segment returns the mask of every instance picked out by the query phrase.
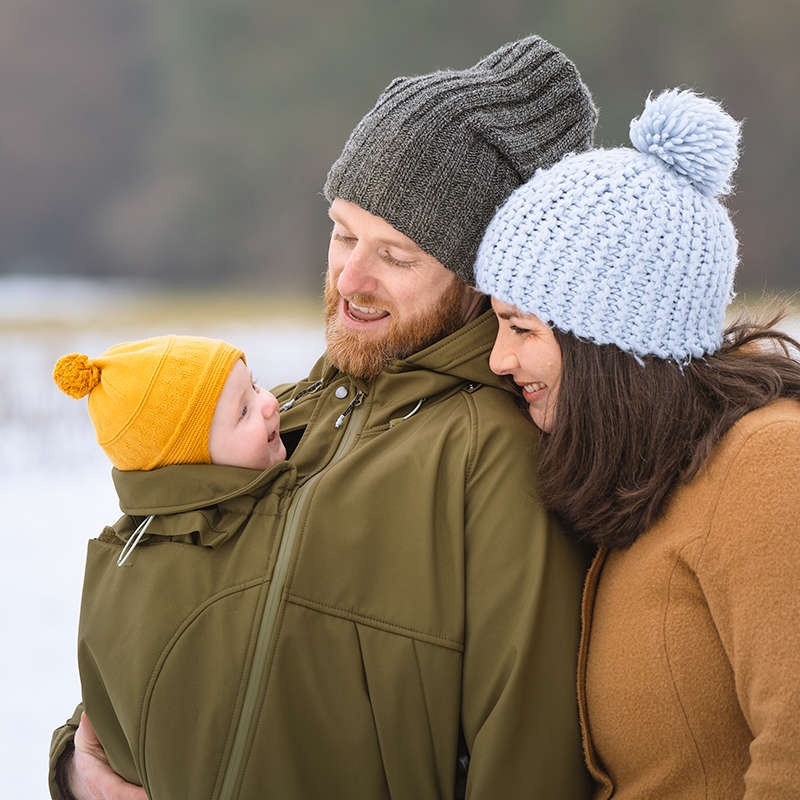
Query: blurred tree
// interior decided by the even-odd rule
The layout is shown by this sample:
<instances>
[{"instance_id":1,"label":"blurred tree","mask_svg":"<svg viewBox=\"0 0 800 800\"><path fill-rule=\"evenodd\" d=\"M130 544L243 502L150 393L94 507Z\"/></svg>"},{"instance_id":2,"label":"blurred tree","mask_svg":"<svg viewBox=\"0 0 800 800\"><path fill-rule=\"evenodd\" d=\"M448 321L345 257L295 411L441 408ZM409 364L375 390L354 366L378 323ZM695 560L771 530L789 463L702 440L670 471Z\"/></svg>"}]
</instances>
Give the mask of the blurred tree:
<instances>
[{"instance_id":1,"label":"blurred tree","mask_svg":"<svg viewBox=\"0 0 800 800\"><path fill-rule=\"evenodd\" d=\"M793 0L766 0L758 5L740 0L675 0L669 5L607 0L600 7L588 0L497 0L490 6L479 0L341 0L333 5L314 0L267 4L258 0L171 0L134 4L132 0L65 0L45 10L44 0L8 0L0 18L0 83L10 101L0 121L0 180L21 190L0 200L0 270L12 269L24 254L57 256L72 269L143 275L173 281L256 283L280 289L317 290L323 270L328 226L320 186L351 129L394 75L469 65L500 44L534 31L556 43L575 60L602 110L597 143L608 146L627 143L627 125L649 91L682 84L723 99L734 116L745 119L743 160L732 205L743 244L739 287L798 287L800 228L793 224L792 195L800 169L791 138L800 125L798 61L793 44L800 22L800 4Z\"/></svg>"},{"instance_id":2,"label":"blurred tree","mask_svg":"<svg viewBox=\"0 0 800 800\"><path fill-rule=\"evenodd\" d=\"M138 148L146 110L149 79L147 43L141 39L135 4L130 0L60 0L55 4L46 0L5 0L0 11L0 95L4 99L0 120L0 271L18 270L23 263L26 269L102 271L87 226L87 213L104 203L120 182L136 169Z\"/></svg>"}]
</instances>

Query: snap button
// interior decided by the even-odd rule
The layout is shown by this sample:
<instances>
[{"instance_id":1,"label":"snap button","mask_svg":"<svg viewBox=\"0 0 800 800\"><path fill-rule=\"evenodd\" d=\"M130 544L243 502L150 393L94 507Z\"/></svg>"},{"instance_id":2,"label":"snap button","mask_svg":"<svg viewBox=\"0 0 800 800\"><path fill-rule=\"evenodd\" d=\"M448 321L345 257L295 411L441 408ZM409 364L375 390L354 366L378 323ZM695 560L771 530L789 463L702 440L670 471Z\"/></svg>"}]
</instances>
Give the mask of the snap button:
<instances>
[{"instance_id":1,"label":"snap button","mask_svg":"<svg viewBox=\"0 0 800 800\"><path fill-rule=\"evenodd\" d=\"M339 399L344 399L348 394L348 390L346 386L342 385L335 390L335 397Z\"/></svg>"}]
</instances>

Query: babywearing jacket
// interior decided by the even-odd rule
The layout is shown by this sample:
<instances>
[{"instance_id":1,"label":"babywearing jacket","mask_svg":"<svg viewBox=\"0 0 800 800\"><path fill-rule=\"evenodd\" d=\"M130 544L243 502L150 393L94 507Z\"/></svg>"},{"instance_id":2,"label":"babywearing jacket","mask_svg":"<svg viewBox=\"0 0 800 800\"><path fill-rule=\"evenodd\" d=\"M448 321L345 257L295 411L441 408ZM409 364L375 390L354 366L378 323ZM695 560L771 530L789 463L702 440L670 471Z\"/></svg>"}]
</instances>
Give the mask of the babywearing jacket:
<instances>
[{"instance_id":1,"label":"babywearing jacket","mask_svg":"<svg viewBox=\"0 0 800 800\"><path fill-rule=\"evenodd\" d=\"M112 765L124 778L144 785L153 800L257 798L454 798L459 737L471 754L466 792L470 798L589 797L580 744L574 682L584 553L564 537L540 505L535 488L537 434L510 385L487 368L497 323L490 312L408 359L391 363L370 385L341 373L322 357L306 380L276 390L284 406L281 429L292 459L262 474L222 467L172 467L150 473L116 474L125 517L90 546L80 632L81 673L86 707ZM152 513L151 526L122 568L115 566L124 538ZM78 717L55 732L51 754L51 792L55 763L71 739Z\"/></svg>"}]
</instances>

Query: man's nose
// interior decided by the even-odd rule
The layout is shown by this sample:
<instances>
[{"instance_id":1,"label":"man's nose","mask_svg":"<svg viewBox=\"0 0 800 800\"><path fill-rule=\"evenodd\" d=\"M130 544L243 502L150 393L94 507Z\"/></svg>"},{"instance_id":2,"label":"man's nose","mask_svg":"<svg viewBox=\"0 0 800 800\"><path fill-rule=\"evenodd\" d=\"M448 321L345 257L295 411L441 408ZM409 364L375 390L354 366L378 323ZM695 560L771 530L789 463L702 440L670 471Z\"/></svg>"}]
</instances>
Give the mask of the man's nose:
<instances>
[{"instance_id":1,"label":"man's nose","mask_svg":"<svg viewBox=\"0 0 800 800\"><path fill-rule=\"evenodd\" d=\"M344 296L365 295L375 294L378 286L378 282L375 273L375 266L366 249L357 245L349 254L337 279L336 287L340 295Z\"/></svg>"}]
</instances>

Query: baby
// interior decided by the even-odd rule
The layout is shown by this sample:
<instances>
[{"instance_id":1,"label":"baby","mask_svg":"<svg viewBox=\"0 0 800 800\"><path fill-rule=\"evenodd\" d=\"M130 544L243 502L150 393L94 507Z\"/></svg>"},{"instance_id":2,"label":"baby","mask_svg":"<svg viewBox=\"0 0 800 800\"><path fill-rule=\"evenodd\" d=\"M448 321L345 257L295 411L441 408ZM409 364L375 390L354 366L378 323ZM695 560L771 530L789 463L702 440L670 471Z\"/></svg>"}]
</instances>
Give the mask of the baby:
<instances>
[{"instance_id":1,"label":"baby","mask_svg":"<svg viewBox=\"0 0 800 800\"><path fill-rule=\"evenodd\" d=\"M217 464L264 470L287 456L280 437L278 404L275 396L255 383L242 352L224 341L200 337L172 335L119 344L94 359L76 353L62 357L57 363L52 377L67 395L80 399L88 394L89 413L97 433L97 440L119 470L148 470L174 464Z\"/></svg>"},{"instance_id":2,"label":"baby","mask_svg":"<svg viewBox=\"0 0 800 800\"><path fill-rule=\"evenodd\" d=\"M191 778L180 776L181 796L209 796L215 779L212 767L221 758L224 739L214 730L204 733L193 728L192 707L203 698L201 675L213 675L219 725L234 717L237 686L247 652L226 635L247 642L260 585L259 575L279 530L278 508L292 487L295 475L280 436L278 403L274 395L256 384L241 351L225 342L208 338L170 335L116 345L97 358L72 353L59 359L52 374L59 388L74 398L88 397L88 409L99 443L115 466L114 481L125 516L88 543L78 640L78 660L83 700L73 722L84 706L112 768L130 782L144 785L150 797L175 797L177 789L167 782L177 774L174 766L147 756L146 742L158 753L165 751L161 737L173 738L170 721L188 715L181 725L192 763ZM56 781L63 787L64 773L57 769ZM196 682L187 682L187 663ZM198 751L209 757L196 765ZM175 704L177 695L192 700Z\"/></svg>"}]
</instances>

